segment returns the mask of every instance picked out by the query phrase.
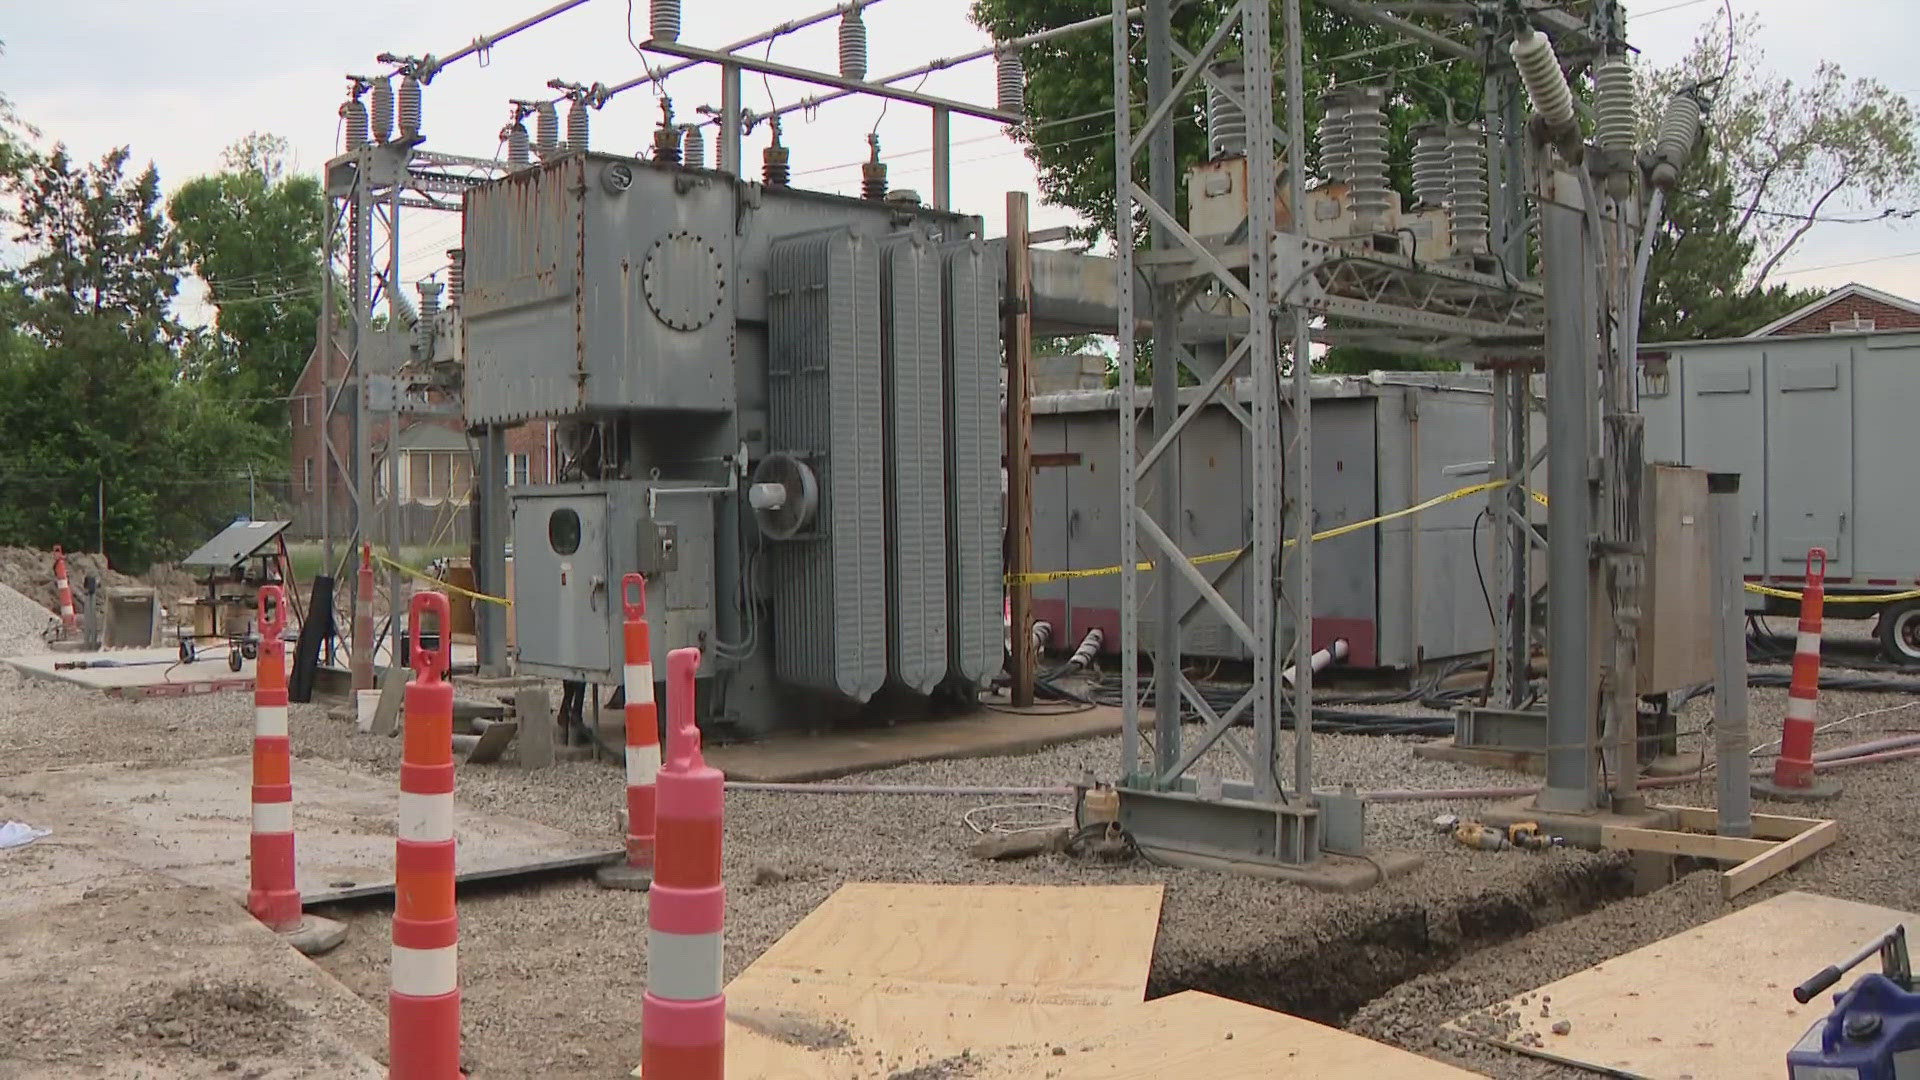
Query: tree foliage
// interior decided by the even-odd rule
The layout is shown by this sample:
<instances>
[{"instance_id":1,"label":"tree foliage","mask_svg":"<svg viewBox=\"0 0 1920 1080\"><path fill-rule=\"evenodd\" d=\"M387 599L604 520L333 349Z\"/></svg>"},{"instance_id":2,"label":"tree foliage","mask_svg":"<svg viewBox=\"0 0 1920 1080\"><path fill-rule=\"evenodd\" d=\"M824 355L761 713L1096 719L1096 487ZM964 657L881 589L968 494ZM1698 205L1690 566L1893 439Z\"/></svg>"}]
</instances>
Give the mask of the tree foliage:
<instances>
[{"instance_id":1,"label":"tree foliage","mask_svg":"<svg viewBox=\"0 0 1920 1080\"><path fill-rule=\"evenodd\" d=\"M314 344L314 328L319 315L322 260L323 199L315 177L286 173L287 141L271 135L252 134L228 149L223 171L191 180L176 192L167 206L175 234L193 271L208 287L208 301L218 310L211 332L196 337L182 356L190 374L213 391L237 402L261 424L284 425L288 414L280 400L289 394Z\"/></svg>"},{"instance_id":2,"label":"tree foliage","mask_svg":"<svg viewBox=\"0 0 1920 1080\"><path fill-rule=\"evenodd\" d=\"M0 340L0 429L8 434L0 460L0 541L90 548L96 531L103 532L109 556L130 569L203 538L208 526L231 512L211 505L212 491L182 484L210 464L246 461L265 452L263 435L224 409L208 407L197 386L179 380L175 350L185 333L169 312L179 283L180 255L159 211L159 176L152 166L129 176L127 148L114 150L95 163L78 163L59 145L44 154L22 149L11 161L3 179L5 195L17 206L12 239L27 255L0 287L10 328ZM101 490L109 491L104 522L95 520Z\"/></svg>"},{"instance_id":3,"label":"tree foliage","mask_svg":"<svg viewBox=\"0 0 1920 1080\"><path fill-rule=\"evenodd\" d=\"M1920 198L1920 149L1913 106L1906 98L1873 79L1848 77L1834 61L1823 61L1804 84L1765 70L1758 36L1762 23L1750 15L1727 26L1716 21L1702 31L1686 58L1646 79L1648 117L1678 88L1706 82L1710 101L1708 118L1711 193L1698 184L1689 185L1693 196L1706 195L1730 208L1723 227L1751 246L1752 265L1742 267L1741 283L1761 287L1821 218L1889 218L1907 216Z\"/></svg>"},{"instance_id":4,"label":"tree foliage","mask_svg":"<svg viewBox=\"0 0 1920 1080\"><path fill-rule=\"evenodd\" d=\"M1114 84L1110 31L1100 30L1067 35L1024 48L1027 112L1033 122L1020 134L1047 202L1073 209L1093 223L1088 238L1112 237L1115 219ZM1309 59L1305 79L1306 123L1318 124L1321 94L1335 87L1361 83L1386 87L1392 180L1410 202L1410 130L1427 121L1470 118L1477 114L1481 80L1475 65L1453 62L1429 47L1315 4L1303 7L1303 46ZM1103 0L973 0L972 20L1002 40L1112 12ZM1185 220L1185 171L1205 158L1204 94L1197 88L1183 100L1173 119L1178 198L1174 214ZM1327 371L1455 366L1432 358L1403 357L1360 350L1334 349L1317 364ZM1189 51L1200 49L1221 23L1221 5L1188 4L1178 8L1171 19L1175 39ZM1135 131L1145 120L1147 61L1137 25L1131 52L1131 112ZM1136 181L1146 185L1145 154L1133 165ZM1318 168L1318 145L1308 139L1308 168ZM1283 89L1275 87L1275 118L1284 119ZM1144 358L1136 367L1144 381L1152 362ZM1228 50L1237 54L1238 30L1230 33ZM1275 41L1281 40L1280 11L1275 7ZM1137 238L1145 227L1144 217L1135 223Z\"/></svg>"}]
</instances>

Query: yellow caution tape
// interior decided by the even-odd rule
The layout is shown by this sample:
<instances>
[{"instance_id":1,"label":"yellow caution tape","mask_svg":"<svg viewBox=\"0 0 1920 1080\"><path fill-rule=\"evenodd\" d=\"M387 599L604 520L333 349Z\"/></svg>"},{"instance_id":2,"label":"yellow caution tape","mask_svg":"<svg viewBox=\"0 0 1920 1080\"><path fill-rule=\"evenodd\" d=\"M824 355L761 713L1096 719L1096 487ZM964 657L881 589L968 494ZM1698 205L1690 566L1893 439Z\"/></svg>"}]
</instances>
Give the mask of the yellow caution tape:
<instances>
[{"instance_id":1,"label":"yellow caution tape","mask_svg":"<svg viewBox=\"0 0 1920 1080\"><path fill-rule=\"evenodd\" d=\"M1824 604L1857 603L1884 603L1920 599L1920 590L1910 590L1903 592L1884 594L1827 594L1824 598ZM1743 585L1748 592L1791 601L1802 601L1804 593L1779 589L1748 582Z\"/></svg>"},{"instance_id":2,"label":"yellow caution tape","mask_svg":"<svg viewBox=\"0 0 1920 1080\"><path fill-rule=\"evenodd\" d=\"M1409 507L1360 521L1349 523L1313 534L1310 539L1315 542L1341 537L1391 521L1412 516L1444 504L1504 486L1509 481L1497 480L1460 488ZM1004 581L1010 585L1030 585L1115 575L1122 571L1121 565L1094 568L1006 575ZM1197 566L1230 560L1240 555L1245 548L1236 549L1189 558L1188 563ZM1151 561L1141 561L1135 565L1140 572L1150 571L1155 567ZM1290 547L1297 543L1297 539L1286 539L1281 546Z\"/></svg>"},{"instance_id":3,"label":"yellow caution tape","mask_svg":"<svg viewBox=\"0 0 1920 1080\"><path fill-rule=\"evenodd\" d=\"M375 550L372 557L380 563L417 579L431 583L438 590L444 590L476 601L504 606L512 606L512 600L477 592L460 587L421 570L406 565L389 558Z\"/></svg>"}]
</instances>

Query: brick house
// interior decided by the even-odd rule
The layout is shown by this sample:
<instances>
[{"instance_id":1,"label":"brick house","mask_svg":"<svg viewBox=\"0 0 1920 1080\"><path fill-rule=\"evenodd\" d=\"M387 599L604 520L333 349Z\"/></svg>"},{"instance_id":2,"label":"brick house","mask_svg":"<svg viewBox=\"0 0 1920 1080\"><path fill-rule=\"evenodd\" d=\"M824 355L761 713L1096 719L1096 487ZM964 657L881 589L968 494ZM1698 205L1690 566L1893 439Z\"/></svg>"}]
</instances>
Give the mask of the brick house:
<instances>
[{"instance_id":1,"label":"brick house","mask_svg":"<svg viewBox=\"0 0 1920 1080\"><path fill-rule=\"evenodd\" d=\"M1838 289L1815 301L1749 333L1746 337L1767 337L1793 335L1920 329L1920 303L1855 283Z\"/></svg>"},{"instance_id":2,"label":"brick house","mask_svg":"<svg viewBox=\"0 0 1920 1080\"><path fill-rule=\"evenodd\" d=\"M459 418L422 416L402 419L398 438L401 463L402 534L408 544L464 544L470 536L467 511L475 475L473 452ZM323 468L320 420L324 412L322 377L317 346L299 375L289 402L291 439L289 453L291 536L312 537L320 535L320 477L330 473ZM510 487L555 481L551 422L535 420L508 430L506 472ZM334 536L345 536L352 520L351 499L345 477L334 469L329 500ZM332 420L331 439L342 460L350 460L352 451L351 396ZM369 436L376 462L378 497L384 500L388 435L386 421L374 420ZM334 371L345 370L344 345L335 345Z\"/></svg>"}]
</instances>

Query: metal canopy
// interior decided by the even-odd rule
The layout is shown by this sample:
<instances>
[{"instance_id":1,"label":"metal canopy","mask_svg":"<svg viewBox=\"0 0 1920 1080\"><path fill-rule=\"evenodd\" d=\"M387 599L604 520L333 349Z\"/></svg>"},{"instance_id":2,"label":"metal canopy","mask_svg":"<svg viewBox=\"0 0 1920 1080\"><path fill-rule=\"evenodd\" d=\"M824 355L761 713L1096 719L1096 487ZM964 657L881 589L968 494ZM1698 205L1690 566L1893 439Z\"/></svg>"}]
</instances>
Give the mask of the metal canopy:
<instances>
[{"instance_id":1,"label":"metal canopy","mask_svg":"<svg viewBox=\"0 0 1920 1080\"><path fill-rule=\"evenodd\" d=\"M239 521L228 526L180 562L182 566L218 569L230 568L252 557L277 539L290 525L291 521Z\"/></svg>"}]
</instances>

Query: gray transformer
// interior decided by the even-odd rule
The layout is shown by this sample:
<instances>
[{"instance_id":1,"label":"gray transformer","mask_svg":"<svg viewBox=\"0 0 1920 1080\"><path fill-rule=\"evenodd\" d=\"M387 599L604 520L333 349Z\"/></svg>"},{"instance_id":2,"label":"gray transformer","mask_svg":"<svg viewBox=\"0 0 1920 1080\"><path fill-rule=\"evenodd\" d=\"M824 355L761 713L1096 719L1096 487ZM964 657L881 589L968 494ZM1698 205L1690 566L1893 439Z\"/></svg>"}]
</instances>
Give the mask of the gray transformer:
<instances>
[{"instance_id":1,"label":"gray transformer","mask_svg":"<svg viewBox=\"0 0 1920 1080\"><path fill-rule=\"evenodd\" d=\"M510 488L518 669L529 674L607 684L620 682L621 576L643 571L656 672L672 647L702 648L702 715L750 734L829 723L889 687L916 694L976 689L1001 666L1001 544L998 311L1000 268L981 241L979 219L911 204L868 201L743 182L727 174L596 154L572 154L475 189L465 196L465 329L467 422L479 426L561 419L564 484Z\"/></svg>"}]
</instances>

